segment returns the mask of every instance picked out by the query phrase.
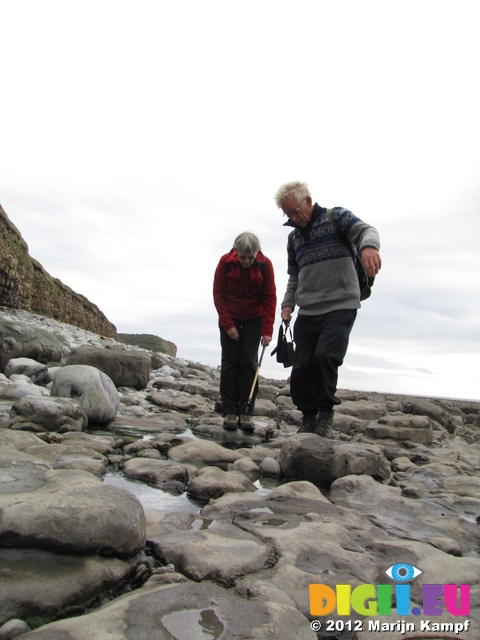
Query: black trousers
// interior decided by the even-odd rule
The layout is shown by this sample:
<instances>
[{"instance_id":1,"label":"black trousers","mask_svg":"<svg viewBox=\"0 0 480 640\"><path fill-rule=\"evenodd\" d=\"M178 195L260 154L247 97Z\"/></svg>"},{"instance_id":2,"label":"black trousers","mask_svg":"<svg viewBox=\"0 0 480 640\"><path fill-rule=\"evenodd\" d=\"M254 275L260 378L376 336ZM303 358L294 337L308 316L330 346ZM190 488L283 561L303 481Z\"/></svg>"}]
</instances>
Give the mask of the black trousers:
<instances>
[{"instance_id":1,"label":"black trousers","mask_svg":"<svg viewBox=\"0 0 480 640\"><path fill-rule=\"evenodd\" d=\"M298 315L294 328L295 356L291 376L291 394L293 402L304 415L314 414L319 410L330 411L334 405L340 404L340 400L336 395L338 376L338 369L342 364L348 347L349 337L357 315L357 310L340 310L317 316Z\"/></svg>"},{"instance_id":2,"label":"black trousers","mask_svg":"<svg viewBox=\"0 0 480 640\"><path fill-rule=\"evenodd\" d=\"M247 410L247 404L258 364L258 351L263 323L262 316L244 321L233 319L240 337L238 341L230 338L225 330L220 327L220 338L222 350L221 361L220 393L224 414L230 414L239 415L252 412L258 389L258 380L255 388L252 400L252 410Z\"/></svg>"}]
</instances>

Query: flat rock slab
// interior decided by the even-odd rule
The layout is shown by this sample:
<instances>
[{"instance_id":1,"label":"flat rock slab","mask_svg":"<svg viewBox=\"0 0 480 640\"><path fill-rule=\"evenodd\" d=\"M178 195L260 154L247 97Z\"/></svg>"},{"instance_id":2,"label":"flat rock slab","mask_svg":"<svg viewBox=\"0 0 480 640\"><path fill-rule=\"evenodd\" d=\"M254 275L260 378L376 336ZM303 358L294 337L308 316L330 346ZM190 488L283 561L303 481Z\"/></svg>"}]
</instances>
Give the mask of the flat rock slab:
<instances>
[{"instance_id":1,"label":"flat rock slab","mask_svg":"<svg viewBox=\"0 0 480 640\"><path fill-rule=\"evenodd\" d=\"M168 457L173 460L194 464L200 466L205 465L218 466L222 468L240 458L244 456L241 454L226 448L216 443L204 440L196 440L171 448L168 452Z\"/></svg>"},{"instance_id":2,"label":"flat rock slab","mask_svg":"<svg viewBox=\"0 0 480 640\"><path fill-rule=\"evenodd\" d=\"M330 498L334 503L363 514L370 518L376 525L397 538L414 539L427 542L439 537L454 539L464 554L477 550L480 543L480 532L476 523L458 515L454 501L442 500L440 495L437 500L416 498L404 496L401 488L384 485L367 476L349 476L337 480L330 486Z\"/></svg>"},{"instance_id":3,"label":"flat rock slab","mask_svg":"<svg viewBox=\"0 0 480 640\"><path fill-rule=\"evenodd\" d=\"M113 588L126 577L130 570L129 562L115 558L108 558L94 555L80 556L53 553L36 549L10 549L0 548L1 579L0 584L0 626L12 618L19 618L26 620L37 617L47 617L59 615L70 606L80 606Z\"/></svg>"},{"instance_id":4,"label":"flat rock slab","mask_svg":"<svg viewBox=\"0 0 480 640\"><path fill-rule=\"evenodd\" d=\"M261 601L247 600L216 584L209 582L197 584L175 574L152 577L144 587L131 594L119 598L100 610L82 617L52 623L24 635L22 640L87 640L114 637L118 640L170 640L174 638L220 638L240 640L316 640L317 636L311 629L309 621L300 613L291 607Z\"/></svg>"},{"instance_id":5,"label":"flat rock slab","mask_svg":"<svg viewBox=\"0 0 480 640\"><path fill-rule=\"evenodd\" d=\"M189 471L187 466L182 464L167 460L142 458L135 458L125 462L123 468L124 473L127 477L145 481L160 488L167 489L172 489L182 491L186 489L189 479Z\"/></svg>"},{"instance_id":6,"label":"flat rock slab","mask_svg":"<svg viewBox=\"0 0 480 640\"><path fill-rule=\"evenodd\" d=\"M195 526L199 521L197 516L190 514L180 515L174 513L172 518L166 518L161 522L162 528L160 534L149 537L149 544L154 554L162 563L174 565L179 572L196 581L211 580L231 587L238 577L261 570L273 565L276 561L276 555L273 548L268 543L260 541L257 537L231 524L209 521L207 525L203 522Z\"/></svg>"},{"instance_id":7,"label":"flat rock slab","mask_svg":"<svg viewBox=\"0 0 480 640\"><path fill-rule=\"evenodd\" d=\"M27 547L52 550L63 553L98 553L126 556L145 547L145 516L140 502L129 492L113 486L103 484L89 472L72 470L51 470L24 464L20 467L4 468L1 473L9 475L10 481L2 483L2 492L0 496L0 508L2 515L0 523L0 544L9 547Z\"/></svg>"},{"instance_id":8,"label":"flat rock slab","mask_svg":"<svg viewBox=\"0 0 480 640\"><path fill-rule=\"evenodd\" d=\"M212 498L217 498L226 493L231 492L256 491L255 485L242 473L238 471L224 471L217 467L207 467L200 470L195 478L188 483L187 490L188 494L194 498L206 502Z\"/></svg>"}]
</instances>

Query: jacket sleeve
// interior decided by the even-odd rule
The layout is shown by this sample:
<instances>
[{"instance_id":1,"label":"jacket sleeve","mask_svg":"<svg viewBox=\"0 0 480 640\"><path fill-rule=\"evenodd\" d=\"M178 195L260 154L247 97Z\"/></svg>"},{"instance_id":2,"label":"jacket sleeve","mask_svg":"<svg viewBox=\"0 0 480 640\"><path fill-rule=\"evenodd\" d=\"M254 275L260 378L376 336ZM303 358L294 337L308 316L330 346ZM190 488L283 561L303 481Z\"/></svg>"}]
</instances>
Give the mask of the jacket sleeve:
<instances>
[{"instance_id":1,"label":"jacket sleeve","mask_svg":"<svg viewBox=\"0 0 480 640\"><path fill-rule=\"evenodd\" d=\"M266 257L266 266L263 281L263 300L262 298L263 315L262 336L267 336L272 337L275 318L277 298L276 297L276 289L272 262Z\"/></svg>"},{"instance_id":2,"label":"jacket sleeve","mask_svg":"<svg viewBox=\"0 0 480 640\"><path fill-rule=\"evenodd\" d=\"M287 271L289 277L285 294L281 306L282 310L285 306L289 306L293 310L295 307L295 298L298 282L298 276L299 268L296 260L294 247L293 244L293 231L288 236L287 253L288 262Z\"/></svg>"},{"instance_id":3,"label":"jacket sleeve","mask_svg":"<svg viewBox=\"0 0 480 640\"><path fill-rule=\"evenodd\" d=\"M215 271L213 287L213 294L214 304L218 313L220 326L226 331L227 331L235 326L233 321L227 309L225 300L225 296L227 273L227 268L225 262L225 255L220 260Z\"/></svg>"}]
</instances>

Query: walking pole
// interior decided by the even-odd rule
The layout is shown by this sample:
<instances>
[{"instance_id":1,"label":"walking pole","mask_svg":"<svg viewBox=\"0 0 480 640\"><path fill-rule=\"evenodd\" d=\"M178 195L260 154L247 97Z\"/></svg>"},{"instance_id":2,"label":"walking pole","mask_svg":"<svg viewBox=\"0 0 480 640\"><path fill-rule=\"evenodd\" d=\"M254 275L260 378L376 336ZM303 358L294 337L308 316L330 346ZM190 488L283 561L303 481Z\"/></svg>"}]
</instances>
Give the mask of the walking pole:
<instances>
[{"instance_id":1,"label":"walking pole","mask_svg":"<svg viewBox=\"0 0 480 640\"><path fill-rule=\"evenodd\" d=\"M257 381L262 362L265 350L267 345L265 344L264 343L262 350L261 355L255 375L250 393L247 403L247 409L249 406L251 410L252 408L252 401L256 383Z\"/></svg>"}]
</instances>

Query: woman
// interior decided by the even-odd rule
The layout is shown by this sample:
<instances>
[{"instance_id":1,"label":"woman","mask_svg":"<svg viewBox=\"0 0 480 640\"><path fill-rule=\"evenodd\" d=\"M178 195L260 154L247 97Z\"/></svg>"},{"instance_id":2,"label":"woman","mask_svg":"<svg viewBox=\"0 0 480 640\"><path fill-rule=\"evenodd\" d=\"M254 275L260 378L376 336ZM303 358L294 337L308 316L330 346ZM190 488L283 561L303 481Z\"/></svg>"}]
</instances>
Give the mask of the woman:
<instances>
[{"instance_id":1,"label":"woman","mask_svg":"<svg viewBox=\"0 0 480 640\"><path fill-rule=\"evenodd\" d=\"M221 366L220 390L224 416L224 429L235 430L239 420L240 428L250 432L254 427L251 414L258 388L258 382L255 388L251 407L247 404L258 364L258 353L259 343L268 346L272 340L276 306L276 292L272 262L261 251L260 241L253 233L245 232L237 236L231 251L221 257L215 272L213 291L214 303L219 316L220 337L222 350Z\"/></svg>"}]
</instances>

